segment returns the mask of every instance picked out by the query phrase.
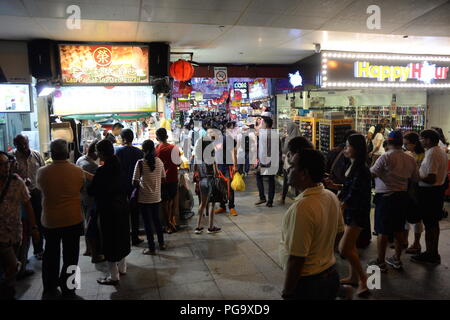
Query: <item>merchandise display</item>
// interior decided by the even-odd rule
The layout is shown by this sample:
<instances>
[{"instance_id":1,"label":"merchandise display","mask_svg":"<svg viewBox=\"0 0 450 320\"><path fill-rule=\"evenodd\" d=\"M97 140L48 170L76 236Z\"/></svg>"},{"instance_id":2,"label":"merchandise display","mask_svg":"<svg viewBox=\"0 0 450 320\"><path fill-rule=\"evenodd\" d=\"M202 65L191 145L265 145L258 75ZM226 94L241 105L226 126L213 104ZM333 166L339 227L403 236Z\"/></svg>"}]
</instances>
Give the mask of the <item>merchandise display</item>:
<instances>
[{"instance_id":1,"label":"merchandise display","mask_svg":"<svg viewBox=\"0 0 450 320\"><path fill-rule=\"evenodd\" d=\"M353 119L341 119L335 120L321 119L319 122L319 150L326 154L332 149L338 145L344 142L345 132L353 128Z\"/></svg>"}]
</instances>

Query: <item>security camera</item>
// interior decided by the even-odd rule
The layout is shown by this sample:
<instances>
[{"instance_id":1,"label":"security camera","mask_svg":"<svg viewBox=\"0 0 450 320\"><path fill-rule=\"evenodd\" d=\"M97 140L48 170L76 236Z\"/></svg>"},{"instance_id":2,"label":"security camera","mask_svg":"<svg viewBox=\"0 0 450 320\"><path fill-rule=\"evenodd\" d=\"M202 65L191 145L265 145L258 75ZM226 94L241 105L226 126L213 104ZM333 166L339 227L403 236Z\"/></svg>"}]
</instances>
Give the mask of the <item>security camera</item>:
<instances>
[{"instance_id":1,"label":"security camera","mask_svg":"<svg viewBox=\"0 0 450 320\"><path fill-rule=\"evenodd\" d=\"M321 51L321 47L320 43L314 43L315 49L315 53L320 53Z\"/></svg>"}]
</instances>

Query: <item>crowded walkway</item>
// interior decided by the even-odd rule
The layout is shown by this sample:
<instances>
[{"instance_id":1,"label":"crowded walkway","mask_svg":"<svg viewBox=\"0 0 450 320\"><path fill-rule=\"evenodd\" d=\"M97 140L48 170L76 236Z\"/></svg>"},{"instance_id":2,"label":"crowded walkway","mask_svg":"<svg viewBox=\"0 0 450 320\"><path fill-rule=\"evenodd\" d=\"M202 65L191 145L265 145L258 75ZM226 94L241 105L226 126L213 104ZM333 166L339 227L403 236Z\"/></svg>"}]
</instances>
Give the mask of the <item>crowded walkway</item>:
<instances>
[{"instance_id":1,"label":"crowded walkway","mask_svg":"<svg viewBox=\"0 0 450 320\"><path fill-rule=\"evenodd\" d=\"M284 275L278 261L278 246L280 234L280 224L283 214L293 201L289 196L284 206L276 205L272 208L253 206L254 201L258 194L254 176L249 176L247 180L247 190L236 196L236 205L239 209L239 216L233 217L226 214L217 214L216 219L223 231L216 234L197 236L193 231L197 223L193 217L181 231L166 236L169 250L155 256L142 255L142 247L133 247L127 258L128 264L128 274L121 278L121 284L116 287L99 285L96 280L108 272L108 266L104 263L95 265L90 262L90 257L80 256L79 263L81 270L81 289L76 292L83 299L115 300L130 299L149 299L153 300L184 299L192 300L215 299L281 299ZM405 258L403 270L399 271L391 269L381 276L381 290L371 290L371 294L367 299L379 300L386 299L450 299L450 279L448 275L450 256L450 219L441 220L440 254L442 258L441 265L431 266L416 264ZM30 256L30 268L38 271L31 277L18 282L16 298L21 299L40 300L42 295L41 262ZM369 247L361 252L361 259L364 267L376 253L376 238L373 239ZM337 265L340 274L346 274L347 262L337 257ZM281 186L277 184L276 194L281 193ZM80 252L84 251L83 240ZM426 246L422 236L422 247ZM414 237L410 234L410 244ZM196 199L195 209L199 205ZM372 221L374 212L372 208Z\"/></svg>"}]
</instances>

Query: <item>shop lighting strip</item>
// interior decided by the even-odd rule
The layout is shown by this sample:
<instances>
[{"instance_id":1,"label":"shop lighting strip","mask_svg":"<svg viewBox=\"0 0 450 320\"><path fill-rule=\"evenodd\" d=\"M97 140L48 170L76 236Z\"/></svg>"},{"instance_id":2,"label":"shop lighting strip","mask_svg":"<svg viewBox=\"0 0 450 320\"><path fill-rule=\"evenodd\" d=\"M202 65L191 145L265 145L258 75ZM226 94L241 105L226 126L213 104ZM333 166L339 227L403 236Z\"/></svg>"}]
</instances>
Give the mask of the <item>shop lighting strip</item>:
<instances>
[{"instance_id":1,"label":"shop lighting strip","mask_svg":"<svg viewBox=\"0 0 450 320\"><path fill-rule=\"evenodd\" d=\"M450 83L433 84L407 83L394 83L390 82L384 83L374 83L352 82L327 82L323 81L322 87L333 87L340 88L338 87L346 88L344 87L363 88L450 88Z\"/></svg>"},{"instance_id":2,"label":"shop lighting strip","mask_svg":"<svg viewBox=\"0 0 450 320\"><path fill-rule=\"evenodd\" d=\"M434 56L412 55L402 55L380 54L353 53L339 52L323 52L322 55L323 58L337 58L360 59L367 59L390 60L396 60L419 61L431 61L450 62L450 57L440 56Z\"/></svg>"}]
</instances>

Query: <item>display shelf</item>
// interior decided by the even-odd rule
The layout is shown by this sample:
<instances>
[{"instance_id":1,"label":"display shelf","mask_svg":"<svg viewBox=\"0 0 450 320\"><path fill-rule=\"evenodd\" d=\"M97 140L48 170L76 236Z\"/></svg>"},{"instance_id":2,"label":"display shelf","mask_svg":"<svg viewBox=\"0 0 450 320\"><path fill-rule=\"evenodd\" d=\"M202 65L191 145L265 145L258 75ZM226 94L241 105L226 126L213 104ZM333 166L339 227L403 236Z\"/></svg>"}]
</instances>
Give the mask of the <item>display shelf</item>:
<instances>
[{"instance_id":1,"label":"display shelf","mask_svg":"<svg viewBox=\"0 0 450 320\"><path fill-rule=\"evenodd\" d=\"M318 132L318 125L320 120L318 118L310 117L294 116L292 119L298 124L300 131L301 135L307 138L314 146L316 149L318 138L317 134Z\"/></svg>"},{"instance_id":2,"label":"display shelf","mask_svg":"<svg viewBox=\"0 0 450 320\"><path fill-rule=\"evenodd\" d=\"M338 145L344 143L344 139L346 131L352 129L354 123L353 119L338 119L334 120L322 119L319 122L319 144L318 149L326 154L332 149Z\"/></svg>"}]
</instances>

